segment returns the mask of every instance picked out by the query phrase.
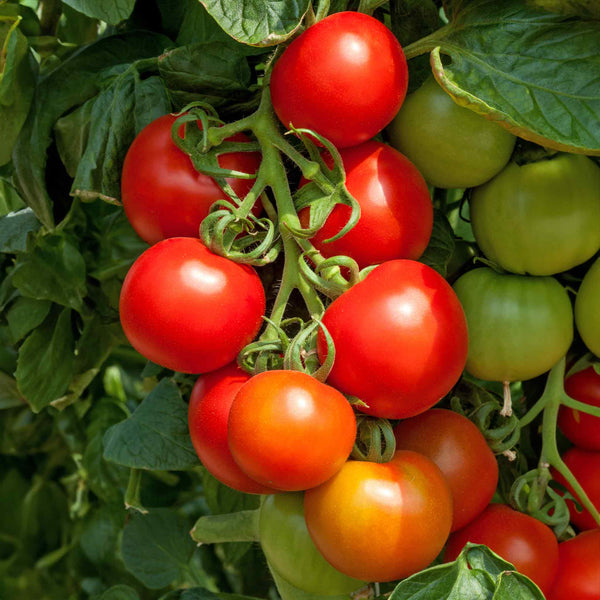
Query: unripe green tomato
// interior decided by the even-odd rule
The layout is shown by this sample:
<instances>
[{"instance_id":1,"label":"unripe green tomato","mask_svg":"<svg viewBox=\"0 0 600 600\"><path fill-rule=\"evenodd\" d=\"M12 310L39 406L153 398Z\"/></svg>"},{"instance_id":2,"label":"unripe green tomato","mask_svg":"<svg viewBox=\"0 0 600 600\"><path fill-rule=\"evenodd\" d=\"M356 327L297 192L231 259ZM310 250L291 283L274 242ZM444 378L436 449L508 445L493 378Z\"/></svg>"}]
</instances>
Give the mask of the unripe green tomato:
<instances>
[{"instance_id":1,"label":"unripe green tomato","mask_svg":"<svg viewBox=\"0 0 600 600\"><path fill-rule=\"evenodd\" d=\"M469 347L466 370L476 377L490 381L517 381L531 379L548 371L567 351L573 339L573 312L567 292L557 281L549 277L530 277L508 274L501 274L489 268L478 268L463 275L455 282L454 287L466 315L469 334Z\"/></svg>"},{"instance_id":2,"label":"unripe green tomato","mask_svg":"<svg viewBox=\"0 0 600 600\"><path fill-rule=\"evenodd\" d=\"M502 127L471 110L459 105L440 86L431 76L420 88L407 97L399 112L387 128L390 144L408 157L431 185L443 188L466 188L480 185L493 177L504 167L510 158L517 138Z\"/></svg>"},{"instance_id":3,"label":"unripe green tomato","mask_svg":"<svg viewBox=\"0 0 600 600\"><path fill-rule=\"evenodd\" d=\"M579 155L561 153L550 159L522 165L512 162L489 182L473 190L470 203L471 222L476 241L485 255L508 271L521 274L550 275L568 270L592 257L600 247L600 168L589 158Z\"/></svg>"},{"instance_id":4,"label":"unripe green tomato","mask_svg":"<svg viewBox=\"0 0 600 600\"><path fill-rule=\"evenodd\" d=\"M305 592L318 595L329 595L348 594L364 586L365 582L344 575L328 563L315 546L310 536L304 518L303 501L304 493L282 493L266 496L260 509L259 524L260 540L263 551L272 570L288 583Z\"/></svg>"},{"instance_id":5,"label":"unripe green tomato","mask_svg":"<svg viewBox=\"0 0 600 600\"><path fill-rule=\"evenodd\" d=\"M584 277L578 292L575 304L575 319L577 328L585 344L595 355L600 356L600 257L593 264Z\"/></svg>"}]
</instances>

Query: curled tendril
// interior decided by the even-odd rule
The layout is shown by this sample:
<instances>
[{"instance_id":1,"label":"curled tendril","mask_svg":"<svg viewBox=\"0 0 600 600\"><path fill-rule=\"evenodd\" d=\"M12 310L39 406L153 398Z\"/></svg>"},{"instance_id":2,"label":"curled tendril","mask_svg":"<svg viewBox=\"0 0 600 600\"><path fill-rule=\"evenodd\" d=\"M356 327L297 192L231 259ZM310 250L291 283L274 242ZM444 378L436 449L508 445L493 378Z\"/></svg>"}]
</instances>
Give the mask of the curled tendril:
<instances>
[{"instance_id":1,"label":"curled tendril","mask_svg":"<svg viewBox=\"0 0 600 600\"><path fill-rule=\"evenodd\" d=\"M334 299L349 289L353 283L352 280L352 273L355 273L357 278L359 273L357 263L348 257L341 256L328 259L321 261L317 266L310 266L314 257L321 255L313 249L301 254L298 261L299 270L301 275L315 288L330 298ZM351 270L351 280L345 279L339 267L345 267Z\"/></svg>"},{"instance_id":2,"label":"curled tendril","mask_svg":"<svg viewBox=\"0 0 600 600\"><path fill-rule=\"evenodd\" d=\"M354 447L351 454L352 458L364 461L382 463L390 461L395 453L396 443L391 424L387 419L373 417L366 415L357 415L357 435Z\"/></svg>"}]
</instances>

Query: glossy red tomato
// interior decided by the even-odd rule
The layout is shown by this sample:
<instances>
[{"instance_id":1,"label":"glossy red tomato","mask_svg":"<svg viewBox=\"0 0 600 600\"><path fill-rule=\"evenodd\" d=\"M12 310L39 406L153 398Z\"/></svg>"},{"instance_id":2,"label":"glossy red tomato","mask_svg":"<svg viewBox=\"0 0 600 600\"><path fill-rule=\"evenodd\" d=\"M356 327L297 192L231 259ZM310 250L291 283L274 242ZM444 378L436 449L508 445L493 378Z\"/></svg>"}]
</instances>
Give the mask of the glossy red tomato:
<instances>
[{"instance_id":1,"label":"glossy red tomato","mask_svg":"<svg viewBox=\"0 0 600 600\"><path fill-rule=\"evenodd\" d=\"M254 480L279 490L292 491L304 490L321 484L337 472L347 459L353 447L356 434L356 420L350 404L340 392L302 372L273 370L261 373L251 378L238 392L231 408L228 426L228 440L232 455L242 470Z\"/></svg>"},{"instance_id":2,"label":"glossy red tomato","mask_svg":"<svg viewBox=\"0 0 600 600\"><path fill-rule=\"evenodd\" d=\"M242 348L254 338L260 328L265 308L265 295L260 279L251 267L238 264L210 252L198 238L170 238L154 245L144 252L133 264L124 281L120 297L120 316L123 329L132 346L149 360L174 370L189 373L203 373L217 369L233 361Z\"/></svg>"},{"instance_id":3,"label":"glossy red tomato","mask_svg":"<svg viewBox=\"0 0 600 600\"><path fill-rule=\"evenodd\" d=\"M249 478L239 467L232 457L227 440L227 426L231 405L237 392L250 379L250 375L241 370L234 362L222 368L199 377L193 388L190 399L188 415L188 421L191 440L201 462L211 474L227 486L246 493L268 494L275 491Z\"/></svg>"},{"instance_id":4,"label":"glossy red tomato","mask_svg":"<svg viewBox=\"0 0 600 600\"><path fill-rule=\"evenodd\" d=\"M400 422L394 429L397 449L411 450L427 456L440 468L450 487L453 498L453 516L452 531L458 530L470 522L487 507L495 492L498 481L498 467L495 457L478 428L466 417L447 409L431 409L417 416Z\"/></svg>"},{"instance_id":5,"label":"glossy red tomato","mask_svg":"<svg viewBox=\"0 0 600 600\"><path fill-rule=\"evenodd\" d=\"M467 542L486 545L494 552L512 564L516 570L533 580L545 594L549 590L556 574L558 563L558 543L551 529L540 521L528 515L516 511L506 505L492 504L468 525L450 536L444 555L444 561L448 562L456 559Z\"/></svg>"},{"instance_id":6,"label":"glossy red tomato","mask_svg":"<svg viewBox=\"0 0 600 600\"><path fill-rule=\"evenodd\" d=\"M571 447L562 457L564 462L582 487L595 507L600 511L600 452L582 449L577 447ZM594 529L600 526L593 518L589 511L585 508L581 511L577 510L575 504L571 501L567 501L569 508L572 523L582 530ZM559 482L566 486L573 495L577 497L572 488L560 474L553 470L553 477Z\"/></svg>"},{"instance_id":7,"label":"glossy red tomato","mask_svg":"<svg viewBox=\"0 0 600 600\"><path fill-rule=\"evenodd\" d=\"M324 225L311 240L323 256L346 255L356 260L360 268L381 263L388 260L403 258L418 259L429 242L433 225L433 208L427 185L419 172L409 160L388 145L374 141L368 141L358 146L340 150L346 174L346 187L360 205L361 215L357 224L341 238L328 244L323 242L340 232L350 218L351 208L345 205L337 204ZM310 207L300 210L299 217L303 227L309 227ZM326 161L331 167L333 163L328 154Z\"/></svg>"},{"instance_id":8,"label":"glossy red tomato","mask_svg":"<svg viewBox=\"0 0 600 600\"><path fill-rule=\"evenodd\" d=\"M546 596L548 600L597 600L600 596L600 528L582 533L575 537L559 544L559 561L558 572L550 593Z\"/></svg>"},{"instance_id":9,"label":"glossy red tomato","mask_svg":"<svg viewBox=\"0 0 600 600\"><path fill-rule=\"evenodd\" d=\"M562 406L560 409L558 423L561 430L575 445L586 449L600 451L600 418L589 415L583 412ZM592 406L600 407L600 376L595 370L593 366L589 367L568 377L565 382L565 392L574 399Z\"/></svg>"},{"instance_id":10,"label":"glossy red tomato","mask_svg":"<svg viewBox=\"0 0 600 600\"><path fill-rule=\"evenodd\" d=\"M311 26L292 42L277 61L272 72L270 85L273 108L284 125L311 129L327 138L337 147L354 146L371 138L391 121L403 102L408 84L407 64L400 44L387 27L373 17L355 12L341 12L333 14Z\"/></svg>"},{"instance_id":11,"label":"glossy red tomato","mask_svg":"<svg viewBox=\"0 0 600 600\"><path fill-rule=\"evenodd\" d=\"M442 398L458 380L466 361L468 342L466 320L458 298L448 283L432 268L413 260L393 260L376 267L366 278L336 299L326 310L322 321L332 336L335 346L335 361L327 382L346 393L358 397L367 404L369 408L359 407L362 412L386 418L406 418L425 411ZM318 340L318 353L321 360L326 357L326 341L321 331Z\"/></svg>"},{"instance_id":12,"label":"glossy red tomato","mask_svg":"<svg viewBox=\"0 0 600 600\"><path fill-rule=\"evenodd\" d=\"M452 519L452 502L450 490L438 467L423 455L408 451L398 451L390 462L380 464L360 461L348 461L337 474L324 484L305 493L304 512L308 530L317 548L330 564L348 576L368 581L390 581L408 576L427 567L441 550L448 536Z\"/></svg>"},{"instance_id":13,"label":"glossy red tomato","mask_svg":"<svg viewBox=\"0 0 600 600\"><path fill-rule=\"evenodd\" d=\"M190 158L173 143L171 136L171 128L177 116L168 114L156 119L142 130L135 139L128 151L123 166L121 190L124 209L130 222L140 237L150 244L172 237L198 237L200 223L207 215L212 204L218 199L227 199L226 195L213 178L196 171ZM260 164L260 154L256 152L236 152L221 155L218 160L220 167L252 174L256 172ZM228 182L239 197L244 198L253 184L254 179L227 178ZM236 142L250 142L249 138L241 133L227 139Z\"/></svg>"}]
</instances>

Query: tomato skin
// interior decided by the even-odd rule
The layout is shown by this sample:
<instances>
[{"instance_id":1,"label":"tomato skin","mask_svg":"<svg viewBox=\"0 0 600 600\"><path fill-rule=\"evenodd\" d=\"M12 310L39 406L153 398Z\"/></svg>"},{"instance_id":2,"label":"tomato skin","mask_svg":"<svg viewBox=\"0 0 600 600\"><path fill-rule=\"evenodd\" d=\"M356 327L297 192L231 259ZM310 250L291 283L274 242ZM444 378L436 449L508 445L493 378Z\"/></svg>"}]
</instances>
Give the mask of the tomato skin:
<instances>
[{"instance_id":1,"label":"tomato skin","mask_svg":"<svg viewBox=\"0 0 600 600\"><path fill-rule=\"evenodd\" d=\"M448 283L436 272L424 264L409 260L393 260L378 266L362 281L340 296L326 309L322 321L334 340L336 356L328 382L345 393L356 396L368 404L368 408L360 406L362 412L386 418L406 418L427 410L447 393L460 377L466 360L468 342L466 322L460 303ZM327 352L325 336L320 331L317 346L319 358L323 361Z\"/></svg>"},{"instance_id":2,"label":"tomato skin","mask_svg":"<svg viewBox=\"0 0 600 600\"><path fill-rule=\"evenodd\" d=\"M358 12L341 12L330 15L308 28L288 46L274 66L271 77L270 88L273 108L281 121L287 128L291 122L294 127L311 129L327 138L338 148L353 146L370 139L390 122L404 100L408 82L408 71L405 57L400 44L387 27L373 17Z\"/></svg>"},{"instance_id":3,"label":"tomato skin","mask_svg":"<svg viewBox=\"0 0 600 600\"><path fill-rule=\"evenodd\" d=\"M167 368L186 373L203 373L217 369L233 361L242 348L254 338L260 329L265 308L265 295L260 279L251 267L238 264L210 252L198 238L169 238L158 243L148 249L135 261L124 280L121 291L119 308L122 327L128 339L135 349L148 359Z\"/></svg>"},{"instance_id":4,"label":"tomato skin","mask_svg":"<svg viewBox=\"0 0 600 600\"><path fill-rule=\"evenodd\" d=\"M130 222L140 237L150 244L172 237L199 237L200 223L207 215L212 204L218 199L228 199L226 195L213 178L196 171L190 158L173 143L171 136L171 128L178 116L169 114L158 118L143 129L134 140L127 153L123 167L121 188L123 207ZM235 152L221 155L218 160L220 167L254 174L260 165L260 154L256 152ZM238 197L244 198L254 183L254 179L226 178ZM250 142L249 138L240 132L227 140L239 142Z\"/></svg>"},{"instance_id":5,"label":"tomato skin","mask_svg":"<svg viewBox=\"0 0 600 600\"><path fill-rule=\"evenodd\" d=\"M394 428L397 449L410 450L420 453L432 460L440 469L451 489L453 500L453 516L452 531L462 528L470 522L486 508L495 493L498 481L498 467L495 457L478 428L467 418L450 410L434 408L412 418L399 422Z\"/></svg>"},{"instance_id":6,"label":"tomato skin","mask_svg":"<svg viewBox=\"0 0 600 600\"><path fill-rule=\"evenodd\" d=\"M591 450L600 451L600 418L561 405L559 413L558 424L561 430L573 444L579 447ZM571 398L590 405L600 407L600 375L595 370L593 366L589 367L570 376L565 381L565 391Z\"/></svg>"},{"instance_id":7,"label":"tomato skin","mask_svg":"<svg viewBox=\"0 0 600 600\"><path fill-rule=\"evenodd\" d=\"M465 370L476 377L490 381L515 381L531 379L549 370L567 351L573 339L573 321L571 303L565 289L551 277L530 277L498 273L489 268L479 268L468 272L455 282L454 287L465 311L469 329L469 353Z\"/></svg>"},{"instance_id":8,"label":"tomato skin","mask_svg":"<svg viewBox=\"0 0 600 600\"><path fill-rule=\"evenodd\" d=\"M304 490L323 483L340 469L348 457L353 447L356 434L356 420L350 404L340 392L303 372L274 370L256 374L237 393L231 408L228 424L228 442L234 459L245 473L258 482L279 490L290 491Z\"/></svg>"},{"instance_id":9,"label":"tomato skin","mask_svg":"<svg viewBox=\"0 0 600 600\"><path fill-rule=\"evenodd\" d=\"M448 485L436 465L424 456L411 451L397 451L391 461L381 464L349 460L337 474L324 484L305 493L304 507L306 524L316 547L335 568L349 576L368 581L390 581L408 576L428 566L441 550L449 534L452 518L452 500Z\"/></svg>"},{"instance_id":10,"label":"tomato skin","mask_svg":"<svg viewBox=\"0 0 600 600\"><path fill-rule=\"evenodd\" d=\"M577 294L575 305L575 319L577 328L585 344L595 355L600 356L600 312L597 307L600 303L600 259L597 259L590 268L584 277Z\"/></svg>"},{"instance_id":11,"label":"tomato skin","mask_svg":"<svg viewBox=\"0 0 600 600\"><path fill-rule=\"evenodd\" d=\"M418 259L424 251L431 235L433 224L433 208L427 185L418 170L401 154L386 144L374 141L369 141L357 146L341 150L340 154L346 171L346 187L360 205L362 215L354 228L337 241L323 243L338 233L346 224L352 212L349 206L337 204L324 225L311 240L324 257L346 255L356 260L360 269L389 260L403 258ZM303 227L309 227L310 208L306 207L299 212L300 221ZM333 160L327 155L326 162L332 167Z\"/></svg>"},{"instance_id":12,"label":"tomato skin","mask_svg":"<svg viewBox=\"0 0 600 600\"><path fill-rule=\"evenodd\" d=\"M525 575L537 584L544 593L548 591L554 579L557 570L559 553L557 540L552 531L547 525L528 515L516 511L506 505L498 504L491 504L477 518L464 528L452 534L449 539L444 555L444 561L449 562L455 560L467 542L486 545L494 552L512 564L517 571Z\"/></svg>"},{"instance_id":13,"label":"tomato skin","mask_svg":"<svg viewBox=\"0 0 600 600\"><path fill-rule=\"evenodd\" d=\"M477 186L489 180L505 166L511 155L517 138L500 126L471 110L457 104L431 76L420 88L407 97L399 112L387 128L390 143L412 161L431 185L443 188L463 188Z\"/></svg>"},{"instance_id":14,"label":"tomato skin","mask_svg":"<svg viewBox=\"0 0 600 600\"><path fill-rule=\"evenodd\" d=\"M470 201L470 216L475 239L485 255L506 270L514 273L544 276L566 271L588 260L600 249L600 168L590 158L580 155L560 153L551 159L522 165L512 162L495 177L484 185L473 190Z\"/></svg>"},{"instance_id":15,"label":"tomato skin","mask_svg":"<svg viewBox=\"0 0 600 600\"><path fill-rule=\"evenodd\" d=\"M334 569L317 550L310 536L305 522L303 505L304 495L300 493L283 493L266 497L260 508L259 525L261 546L269 564L280 576L292 585L308 593L322 595L348 594L366 585L364 581L351 578Z\"/></svg>"},{"instance_id":16,"label":"tomato skin","mask_svg":"<svg viewBox=\"0 0 600 600\"><path fill-rule=\"evenodd\" d=\"M600 511L600 452L591 451L576 447L571 447L561 458L582 487L595 507ZM571 522L581 530L594 529L600 527L586 508L579 512L572 501L566 500L569 508ZM577 497L572 488L560 474L553 469L552 474L556 480L566 486L573 496Z\"/></svg>"},{"instance_id":17,"label":"tomato skin","mask_svg":"<svg viewBox=\"0 0 600 600\"><path fill-rule=\"evenodd\" d=\"M221 482L232 488L245 493L262 494L272 493L273 490L256 482L243 473L231 455L227 439L227 426L230 409L236 393L250 379L250 375L241 370L234 362L222 368L199 377L193 387L189 403L188 420L191 440L200 460L206 469Z\"/></svg>"},{"instance_id":18,"label":"tomato skin","mask_svg":"<svg viewBox=\"0 0 600 600\"><path fill-rule=\"evenodd\" d=\"M559 544L559 563L557 575L551 590L547 596L547 600L597 600L600 596L600 528L591 531L587 531Z\"/></svg>"}]
</instances>

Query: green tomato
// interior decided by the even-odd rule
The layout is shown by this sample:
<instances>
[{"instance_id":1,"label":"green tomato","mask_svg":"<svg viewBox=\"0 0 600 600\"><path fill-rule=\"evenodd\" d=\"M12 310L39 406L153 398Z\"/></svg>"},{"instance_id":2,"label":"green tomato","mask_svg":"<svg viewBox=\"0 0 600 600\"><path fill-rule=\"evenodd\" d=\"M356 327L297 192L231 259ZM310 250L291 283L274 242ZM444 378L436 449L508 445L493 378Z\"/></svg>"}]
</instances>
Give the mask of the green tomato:
<instances>
[{"instance_id":1,"label":"green tomato","mask_svg":"<svg viewBox=\"0 0 600 600\"><path fill-rule=\"evenodd\" d=\"M307 593L327 596L348 594L366 585L363 581L351 578L339 572L327 562L314 545L305 523L303 507L304 493L281 493L265 497L260 510L259 522L260 542L267 560L273 571L289 584Z\"/></svg>"},{"instance_id":2,"label":"green tomato","mask_svg":"<svg viewBox=\"0 0 600 600\"><path fill-rule=\"evenodd\" d=\"M480 185L493 177L506 165L514 148L516 137L502 127L469 109L459 105L440 86L432 76L417 90L406 98L399 112L387 128L390 144L408 157L422 173L427 182L434 186L444 188L464 188Z\"/></svg>"},{"instance_id":3,"label":"green tomato","mask_svg":"<svg viewBox=\"0 0 600 600\"><path fill-rule=\"evenodd\" d=\"M573 339L573 313L570 300L566 291L555 279L548 277L530 277L508 274L500 274L489 268L478 268L463 275L455 282L454 287L466 315L469 333L469 347L466 369L470 374L483 380L507 382L531 379L549 370L567 351Z\"/></svg>"},{"instance_id":4,"label":"green tomato","mask_svg":"<svg viewBox=\"0 0 600 600\"><path fill-rule=\"evenodd\" d=\"M489 182L473 191L470 203L470 217L476 241L485 255L506 270L518 274L550 275L571 269L592 257L600 247L600 168L589 158L579 155L561 153L550 159L518 166L514 161Z\"/></svg>"},{"instance_id":5,"label":"green tomato","mask_svg":"<svg viewBox=\"0 0 600 600\"><path fill-rule=\"evenodd\" d=\"M577 328L585 344L596 356L600 356L600 257L593 264L584 277L578 292L575 304L575 320Z\"/></svg>"}]
</instances>

